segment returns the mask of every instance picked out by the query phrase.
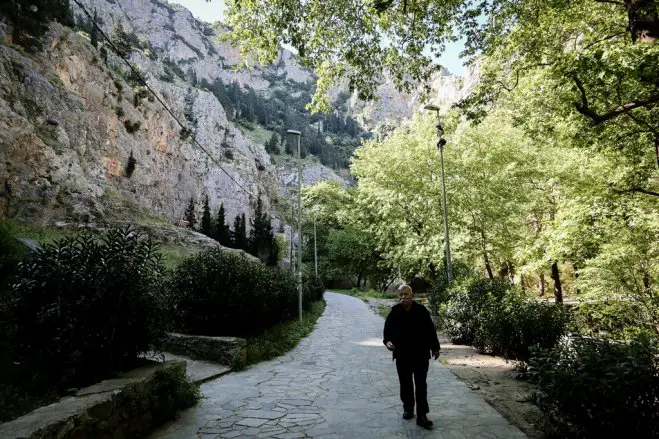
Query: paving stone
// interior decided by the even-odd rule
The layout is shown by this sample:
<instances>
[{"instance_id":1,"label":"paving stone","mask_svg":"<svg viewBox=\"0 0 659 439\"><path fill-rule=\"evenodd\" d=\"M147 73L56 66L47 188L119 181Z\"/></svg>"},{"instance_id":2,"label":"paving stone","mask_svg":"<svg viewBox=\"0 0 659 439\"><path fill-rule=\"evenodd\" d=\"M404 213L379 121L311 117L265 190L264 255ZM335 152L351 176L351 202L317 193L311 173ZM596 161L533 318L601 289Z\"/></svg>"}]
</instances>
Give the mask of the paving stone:
<instances>
[{"instance_id":1,"label":"paving stone","mask_svg":"<svg viewBox=\"0 0 659 439\"><path fill-rule=\"evenodd\" d=\"M240 425L250 427L259 427L267 422L268 421L264 419L254 418L245 418L237 423L237 425Z\"/></svg>"},{"instance_id":2,"label":"paving stone","mask_svg":"<svg viewBox=\"0 0 659 439\"><path fill-rule=\"evenodd\" d=\"M286 412L273 411L263 410L247 410L243 412L242 411L241 416L248 418L255 418L271 420L280 418L286 415Z\"/></svg>"},{"instance_id":3,"label":"paving stone","mask_svg":"<svg viewBox=\"0 0 659 439\"><path fill-rule=\"evenodd\" d=\"M260 363L240 372L232 373L201 385L205 397L197 406L183 412L179 420L168 424L151 435L151 439L185 439L220 434L214 437L230 439L247 437L293 439L298 438L332 439L458 438L524 439L524 435L510 424L482 399L478 391L471 390L438 362L431 362L428 377L430 412L429 417L437 426L431 431L421 429L412 421L403 421L395 366L390 354L381 344L383 320L358 299L328 292L325 296L327 307L314 332L300 342L296 348L277 359Z\"/></svg>"}]
</instances>

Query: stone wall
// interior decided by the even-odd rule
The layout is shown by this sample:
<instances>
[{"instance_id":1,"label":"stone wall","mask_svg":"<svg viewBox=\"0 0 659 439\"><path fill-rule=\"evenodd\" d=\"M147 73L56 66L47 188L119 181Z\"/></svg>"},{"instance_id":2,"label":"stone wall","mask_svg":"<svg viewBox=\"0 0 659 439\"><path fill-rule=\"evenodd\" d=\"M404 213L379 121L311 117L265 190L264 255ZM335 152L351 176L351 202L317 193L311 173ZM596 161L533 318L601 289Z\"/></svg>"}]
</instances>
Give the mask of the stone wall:
<instances>
[{"instance_id":1,"label":"stone wall","mask_svg":"<svg viewBox=\"0 0 659 439\"><path fill-rule=\"evenodd\" d=\"M163 385L161 381L174 382L185 376L186 363L182 361L171 361L140 368L81 390L71 397L67 397L55 403L35 410L10 422L0 425L0 438L48 439L107 438L128 438L143 437L156 427L173 418L178 406L174 393L177 389L170 385Z\"/></svg>"},{"instance_id":2,"label":"stone wall","mask_svg":"<svg viewBox=\"0 0 659 439\"><path fill-rule=\"evenodd\" d=\"M246 340L241 338L233 337L219 337L199 336L170 333L162 348L164 351L186 356L196 360L202 360L222 364L230 367L235 370L243 367L246 362Z\"/></svg>"}]
</instances>

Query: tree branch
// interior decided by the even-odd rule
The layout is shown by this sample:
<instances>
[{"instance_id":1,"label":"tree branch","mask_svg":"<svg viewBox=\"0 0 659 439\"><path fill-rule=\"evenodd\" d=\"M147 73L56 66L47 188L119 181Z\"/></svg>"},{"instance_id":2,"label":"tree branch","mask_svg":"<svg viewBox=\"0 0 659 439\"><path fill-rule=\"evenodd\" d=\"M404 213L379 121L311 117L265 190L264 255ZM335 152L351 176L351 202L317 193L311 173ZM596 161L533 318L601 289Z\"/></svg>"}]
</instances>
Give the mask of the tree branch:
<instances>
[{"instance_id":1,"label":"tree branch","mask_svg":"<svg viewBox=\"0 0 659 439\"><path fill-rule=\"evenodd\" d=\"M659 193L657 192L647 190L640 188L633 188L628 191L630 192L637 192L653 196L659 197Z\"/></svg>"},{"instance_id":2,"label":"tree branch","mask_svg":"<svg viewBox=\"0 0 659 439\"><path fill-rule=\"evenodd\" d=\"M604 3L613 4L618 6L625 7L624 3L612 0L593 0L596 2L600 3Z\"/></svg>"},{"instance_id":3,"label":"tree branch","mask_svg":"<svg viewBox=\"0 0 659 439\"><path fill-rule=\"evenodd\" d=\"M591 124L595 126L621 115L629 112L635 109L647 106L659 102L659 93L652 95L648 98L643 100L627 102L610 111L603 114L599 114L589 106L585 89L580 79L575 75L573 78L575 84L581 95L581 102L575 103L575 107L578 112L591 119Z\"/></svg>"}]
</instances>

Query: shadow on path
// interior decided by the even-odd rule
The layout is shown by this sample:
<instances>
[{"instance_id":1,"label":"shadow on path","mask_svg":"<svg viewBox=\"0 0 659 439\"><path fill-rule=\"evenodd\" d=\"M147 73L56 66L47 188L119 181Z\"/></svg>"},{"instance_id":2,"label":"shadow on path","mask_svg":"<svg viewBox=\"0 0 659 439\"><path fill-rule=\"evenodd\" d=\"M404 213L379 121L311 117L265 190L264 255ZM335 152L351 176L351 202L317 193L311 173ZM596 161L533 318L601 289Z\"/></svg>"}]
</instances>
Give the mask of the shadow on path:
<instances>
[{"instance_id":1,"label":"shadow on path","mask_svg":"<svg viewBox=\"0 0 659 439\"><path fill-rule=\"evenodd\" d=\"M353 297L326 292L327 307L314 332L290 352L274 360L257 364L244 371L227 375L202 386L203 399L198 405L182 413L180 419L163 427L152 435L151 439L226 438L417 438L526 438L519 430L511 425L479 396L437 361L432 362L428 375L429 417L436 425L433 431L421 430L413 421L403 421L396 370L389 353L381 343L383 319L372 313L364 302Z\"/></svg>"}]
</instances>

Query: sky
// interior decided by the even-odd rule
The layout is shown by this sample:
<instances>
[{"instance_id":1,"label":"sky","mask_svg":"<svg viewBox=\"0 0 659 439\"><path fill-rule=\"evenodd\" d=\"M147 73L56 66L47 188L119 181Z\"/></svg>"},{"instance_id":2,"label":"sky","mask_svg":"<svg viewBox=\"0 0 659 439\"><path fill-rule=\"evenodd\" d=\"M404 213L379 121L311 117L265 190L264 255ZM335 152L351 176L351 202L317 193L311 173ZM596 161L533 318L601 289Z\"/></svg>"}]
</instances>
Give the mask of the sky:
<instances>
[{"instance_id":1,"label":"sky","mask_svg":"<svg viewBox=\"0 0 659 439\"><path fill-rule=\"evenodd\" d=\"M190 10L197 19L208 22L218 21L223 18L223 13L225 9L225 5L223 0L212 0L208 2L205 0L168 0L172 3L178 3ZM464 41L448 44L444 53L441 57L435 60L441 65L447 69L452 73L458 75L463 75L466 69L459 57L459 53L464 49Z\"/></svg>"}]
</instances>

